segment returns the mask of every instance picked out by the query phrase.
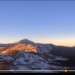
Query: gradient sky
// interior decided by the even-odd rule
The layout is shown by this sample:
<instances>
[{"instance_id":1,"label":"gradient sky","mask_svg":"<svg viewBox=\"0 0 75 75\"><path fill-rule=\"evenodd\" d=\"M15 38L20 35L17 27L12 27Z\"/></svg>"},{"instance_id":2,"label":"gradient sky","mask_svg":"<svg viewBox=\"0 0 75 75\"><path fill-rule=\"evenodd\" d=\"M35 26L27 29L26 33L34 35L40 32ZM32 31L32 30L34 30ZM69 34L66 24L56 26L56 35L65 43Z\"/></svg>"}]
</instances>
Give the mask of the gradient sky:
<instances>
[{"instance_id":1,"label":"gradient sky","mask_svg":"<svg viewBox=\"0 0 75 75\"><path fill-rule=\"evenodd\" d=\"M27 38L35 42L48 43L52 43L58 45L62 45L71 46L75 45L75 1L0 1L0 43L5 43L17 41L24 38Z\"/></svg>"}]
</instances>

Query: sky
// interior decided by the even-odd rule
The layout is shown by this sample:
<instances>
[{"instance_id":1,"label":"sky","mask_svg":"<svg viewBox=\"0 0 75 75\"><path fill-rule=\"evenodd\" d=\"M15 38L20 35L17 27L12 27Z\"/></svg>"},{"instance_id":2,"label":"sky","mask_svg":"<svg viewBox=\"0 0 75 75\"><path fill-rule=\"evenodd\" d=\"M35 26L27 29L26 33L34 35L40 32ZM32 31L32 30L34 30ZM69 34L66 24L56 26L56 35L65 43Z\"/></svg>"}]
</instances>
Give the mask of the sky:
<instances>
[{"instance_id":1,"label":"sky","mask_svg":"<svg viewBox=\"0 0 75 75\"><path fill-rule=\"evenodd\" d=\"M46 43L51 43L57 45L74 46L75 46L75 1L0 1L0 43L8 43L18 41L22 39L26 38L35 42Z\"/></svg>"}]
</instances>

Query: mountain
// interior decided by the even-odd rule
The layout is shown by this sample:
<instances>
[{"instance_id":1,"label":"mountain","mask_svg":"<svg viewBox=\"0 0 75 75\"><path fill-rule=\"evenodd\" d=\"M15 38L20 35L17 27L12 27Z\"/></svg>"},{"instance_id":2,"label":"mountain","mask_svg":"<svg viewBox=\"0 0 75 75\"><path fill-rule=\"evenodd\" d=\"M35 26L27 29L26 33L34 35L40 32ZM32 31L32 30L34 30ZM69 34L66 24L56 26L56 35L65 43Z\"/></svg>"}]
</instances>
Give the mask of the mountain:
<instances>
[{"instance_id":1,"label":"mountain","mask_svg":"<svg viewBox=\"0 0 75 75\"><path fill-rule=\"evenodd\" d=\"M30 44L35 45L35 43L34 42L27 39L23 39L18 42L18 43L23 44Z\"/></svg>"},{"instance_id":2,"label":"mountain","mask_svg":"<svg viewBox=\"0 0 75 75\"><path fill-rule=\"evenodd\" d=\"M18 41L20 42L13 43L7 46L2 46L2 48L0 50L0 70L59 70L59 69L61 70L67 68L71 69L75 69L75 65L73 63L75 63L73 55L74 57L75 53L74 55L75 51L75 48L73 47L72 47L56 46L52 44L48 44L36 43L27 39L23 39L23 40ZM74 61L73 62L72 64L70 61ZM69 61L70 64L68 64ZM64 64L66 63L67 65Z\"/></svg>"}]
</instances>

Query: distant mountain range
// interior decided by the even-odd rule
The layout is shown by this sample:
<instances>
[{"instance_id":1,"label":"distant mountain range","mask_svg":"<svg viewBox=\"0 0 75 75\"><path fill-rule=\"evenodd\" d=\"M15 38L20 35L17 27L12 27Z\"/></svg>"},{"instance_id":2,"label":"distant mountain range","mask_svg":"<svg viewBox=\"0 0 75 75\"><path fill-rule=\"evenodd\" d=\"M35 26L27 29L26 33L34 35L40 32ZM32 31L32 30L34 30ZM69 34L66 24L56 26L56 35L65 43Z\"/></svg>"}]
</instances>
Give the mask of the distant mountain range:
<instances>
[{"instance_id":1,"label":"distant mountain range","mask_svg":"<svg viewBox=\"0 0 75 75\"><path fill-rule=\"evenodd\" d=\"M61 70L66 68L71 69L75 69L75 63L74 65L75 61L75 47L69 47L61 46L57 46L52 44L48 44L36 43L27 39L22 39L24 40L20 40L19 42L7 44L0 44L0 70Z\"/></svg>"}]
</instances>

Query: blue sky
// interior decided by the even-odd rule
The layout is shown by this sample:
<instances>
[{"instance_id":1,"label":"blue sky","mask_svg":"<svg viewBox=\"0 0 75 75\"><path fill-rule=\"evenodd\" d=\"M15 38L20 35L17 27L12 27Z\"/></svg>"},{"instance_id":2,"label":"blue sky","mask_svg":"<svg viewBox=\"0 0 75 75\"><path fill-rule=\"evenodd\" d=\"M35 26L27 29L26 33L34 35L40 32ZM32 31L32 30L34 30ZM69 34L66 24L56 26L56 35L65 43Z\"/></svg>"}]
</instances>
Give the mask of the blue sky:
<instances>
[{"instance_id":1,"label":"blue sky","mask_svg":"<svg viewBox=\"0 0 75 75\"><path fill-rule=\"evenodd\" d=\"M0 1L0 42L3 43L12 42L17 41L24 38L27 38L31 40L36 42L51 43L62 45L75 45L75 1Z\"/></svg>"}]
</instances>

